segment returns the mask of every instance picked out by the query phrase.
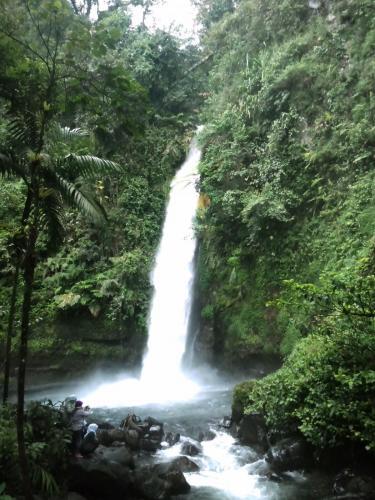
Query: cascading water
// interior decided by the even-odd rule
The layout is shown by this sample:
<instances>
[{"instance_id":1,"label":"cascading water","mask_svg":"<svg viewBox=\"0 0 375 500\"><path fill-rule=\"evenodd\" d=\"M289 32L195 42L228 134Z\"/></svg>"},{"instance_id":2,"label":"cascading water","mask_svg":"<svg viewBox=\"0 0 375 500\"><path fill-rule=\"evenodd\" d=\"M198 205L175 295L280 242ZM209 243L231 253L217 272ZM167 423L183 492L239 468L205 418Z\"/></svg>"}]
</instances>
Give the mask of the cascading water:
<instances>
[{"instance_id":1,"label":"cascading water","mask_svg":"<svg viewBox=\"0 0 375 500\"><path fill-rule=\"evenodd\" d=\"M149 334L147 351L143 364L141 383L157 388L161 386L167 387L172 396L181 391L181 382L186 389L192 390L192 386L182 374L181 363L185 351L192 300L192 289L194 274L193 262L196 246L193 224L199 196L196 187L198 176L197 168L201 154L194 139L187 159L173 180L161 242L156 259L156 263L152 278L154 293L149 321Z\"/></svg>"},{"instance_id":2,"label":"cascading water","mask_svg":"<svg viewBox=\"0 0 375 500\"><path fill-rule=\"evenodd\" d=\"M196 244L193 226L199 195L196 188L198 177L198 169L201 153L194 138L187 158L173 180L161 239L152 276L154 291L149 319L149 333L147 349L140 379L128 378L100 386L86 397L94 406L106 406L137 405L146 403L183 400L189 399L197 393L199 387L182 373L182 359L185 351L192 301L192 292L194 276L194 268L193 264Z\"/></svg>"}]
</instances>

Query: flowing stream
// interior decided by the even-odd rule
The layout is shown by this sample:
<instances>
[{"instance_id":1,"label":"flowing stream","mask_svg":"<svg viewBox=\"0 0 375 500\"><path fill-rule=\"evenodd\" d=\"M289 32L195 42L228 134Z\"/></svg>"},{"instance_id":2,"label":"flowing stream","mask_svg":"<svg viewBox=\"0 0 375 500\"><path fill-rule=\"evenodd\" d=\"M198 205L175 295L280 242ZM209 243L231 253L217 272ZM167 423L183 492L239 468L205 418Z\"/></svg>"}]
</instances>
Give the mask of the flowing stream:
<instances>
[{"instance_id":1,"label":"flowing stream","mask_svg":"<svg viewBox=\"0 0 375 500\"><path fill-rule=\"evenodd\" d=\"M166 447L157 453L153 460L164 461L181 454L181 443L188 438L197 438L200 431L212 431L215 435L214 439L202 443L203 453L193 458L200 468L199 472L185 474L187 480L192 487L191 492L183 497L187 500L289 499L326 499L324 478L309 477L296 473L287 474L281 484L270 480L270 473L262 456L249 447L239 445L232 436L219 425L221 418L230 413L232 390L235 380L221 379L209 368L188 376L182 369L182 361L188 337L194 275L194 257L196 246L193 225L198 199L196 187L200 152L194 139L186 160L172 182L170 196L160 245L157 254L152 279L154 293L149 318L149 336L140 379L117 374L105 383L98 377L74 386L74 392L94 409L94 418L98 421L106 420L116 425L131 411L144 418L150 415L165 423L165 430L181 434L181 442L170 448ZM72 390L65 386L57 390L48 389L48 393L34 392L33 398L47 396L62 399ZM254 368L247 378L256 378L264 374L263 370Z\"/></svg>"}]
</instances>

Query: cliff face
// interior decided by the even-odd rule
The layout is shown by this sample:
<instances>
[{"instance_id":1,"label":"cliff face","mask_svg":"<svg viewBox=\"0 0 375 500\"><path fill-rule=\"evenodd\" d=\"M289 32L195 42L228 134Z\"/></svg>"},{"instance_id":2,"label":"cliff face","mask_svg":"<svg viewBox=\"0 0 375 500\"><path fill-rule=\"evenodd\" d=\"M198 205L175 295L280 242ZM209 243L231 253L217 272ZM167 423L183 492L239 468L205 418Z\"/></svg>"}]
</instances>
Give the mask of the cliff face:
<instances>
[{"instance_id":1,"label":"cliff face","mask_svg":"<svg viewBox=\"0 0 375 500\"><path fill-rule=\"evenodd\" d=\"M375 227L373 148L375 143L372 80L375 69L372 54L375 46L374 5L368 1L307 2L243 0L232 13L228 13L206 33L205 44L214 54L209 86L210 94L204 113L207 124L203 137L204 155L201 171L201 190L208 202L200 210L199 226L201 249L199 261L204 331L214 330L215 354L230 364L241 358L245 362L256 352L289 354L298 340L315 330L323 311L306 296L296 300L297 284L309 283L324 290L340 274L340 280L348 281L348 276L356 275L359 261L371 272L374 256L373 236Z\"/></svg>"}]
</instances>

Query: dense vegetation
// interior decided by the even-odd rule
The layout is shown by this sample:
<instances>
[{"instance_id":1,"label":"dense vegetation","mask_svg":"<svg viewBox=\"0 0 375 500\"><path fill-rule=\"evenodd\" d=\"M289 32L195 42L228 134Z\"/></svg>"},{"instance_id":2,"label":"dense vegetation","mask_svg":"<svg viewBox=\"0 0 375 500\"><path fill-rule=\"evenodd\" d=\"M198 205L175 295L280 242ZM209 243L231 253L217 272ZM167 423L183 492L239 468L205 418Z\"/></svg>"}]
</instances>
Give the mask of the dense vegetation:
<instances>
[{"instance_id":1,"label":"dense vegetation","mask_svg":"<svg viewBox=\"0 0 375 500\"><path fill-rule=\"evenodd\" d=\"M204 148L201 189L206 198L206 208L201 209L198 225L201 241L200 264L200 282L204 303L202 314L205 324L213 328L216 359L228 365L249 364L254 355L261 353L279 353L288 357L282 369L258 383L240 387L237 393L246 412L263 411L271 429L279 432L298 431L319 449L350 443L375 450L375 336L375 271L374 121L375 105L373 96L375 32L375 7L373 1L242 0L236 4L229 2L215 2L222 6L221 19L207 24L203 46L214 55L209 86L210 95L203 114L207 123L202 142ZM201 9L202 16L210 16L210 9Z\"/></svg>"},{"instance_id":2,"label":"dense vegetation","mask_svg":"<svg viewBox=\"0 0 375 500\"><path fill-rule=\"evenodd\" d=\"M248 365L255 356L266 353L285 356L284 366L271 376L236 388L234 407L243 412L261 411L275 436L297 431L319 450L345 445L371 453L375 451L375 242L374 149L375 7L372 0L194 0L199 9L202 49L181 40L176 35L131 24L130 6L141 5L147 17L152 0L114 1L97 18L90 16L98 2L58 0L0 0L0 338L13 368L19 360L17 429L14 408L4 405L0 413L0 485L7 476L7 492L20 493L20 474L29 479L34 489L51 495L65 466L65 451L55 460L66 439L58 414L48 405L31 408L24 423L23 397L26 356L34 363L76 369L95 359L139 361L145 341L146 317L150 296L149 273L160 232L169 182L184 153L201 108L203 159L201 165L201 203L196 228L200 239L199 272L203 332L212 331L215 362L227 366ZM49 422L41 433L38 421ZM51 429L60 429L53 441Z\"/></svg>"},{"instance_id":3,"label":"dense vegetation","mask_svg":"<svg viewBox=\"0 0 375 500\"><path fill-rule=\"evenodd\" d=\"M76 14L69 2L21 2L15 3L1 2L4 20L0 34L1 69L1 136L4 144L14 119L32 115L39 117L44 109L46 117L45 150L55 158L65 158L69 153L85 155L92 154L115 161L122 173L91 176L83 188L105 208L107 221L95 226L70 208L64 215L65 244L50 250L41 249L32 312L33 336L30 343L33 361L40 363L44 359L54 366L54 355L63 353L69 360L103 358L138 360L144 344L146 315L149 299L149 272L162 221L169 181L184 155L193 125L190 118L199 103L200 68L189 71L201 58L197 48L179 40L177 36L159 30L151 33L145 26L132 27L128 8L120 4L100 14L96 22L85 16L85 10ZM5 334L13 269L14 239L22 214L25 191L23 183L5 179L1 181L2 202L0 207L2 222L0 238L1 254L1 335ZM55 137L56 125L78 130L77 137ZM54 79L50 83L51 50L57 44ZM49 83L53 86L50 102L43 103Z\"/></svg>"},{"instance_id":4,"label":"dense vegetation","mask_svg":"<svg viewBox=\"0 0 375 500\"><path fill-rule=\"evenodd\" d=\"M94 16L98 2L58 0L2 0L0 4L0 189L1 193L0 262L0 337L5 361L4 376L4 403L8 396L8 378L18 366L17 411L4 405L0 418L2 423L1 447L7 450L0 463L0 485L5 478L10 493L19 493L22 484L26 498L31 498L32 489L50 494L56 470L63 473L64 435L56 436L61 450L45 449L50 435L36 436L38 430L32 421L34 412L47 412L48 407L39 407L24 414L25 366L47 364L65 371L86 369L92 361L121 359L133 364L140 359L145 342L146 318L150 295L149 274L162 223L169 182L185 154L196 119L202 77L200 49L170 32L148 30L144 23L153 1L109 2L106 10ZM131 25L131 6L143 7L143 23L137 27ZM51 429L58 423L50 421Z\"/></svg>"}]
</instances>

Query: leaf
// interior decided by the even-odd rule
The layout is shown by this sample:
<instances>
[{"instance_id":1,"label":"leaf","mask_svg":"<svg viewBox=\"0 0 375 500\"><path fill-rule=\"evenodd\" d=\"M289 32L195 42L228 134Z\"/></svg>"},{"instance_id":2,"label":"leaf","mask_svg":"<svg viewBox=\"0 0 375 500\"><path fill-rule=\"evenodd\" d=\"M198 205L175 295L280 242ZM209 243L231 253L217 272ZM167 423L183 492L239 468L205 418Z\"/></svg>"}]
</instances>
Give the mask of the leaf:
<instances>
[{"instance_id":1,"label":"leaf","mask_svg":"<svg viewBox=\"0 0 375 500\"><path fill-rule=\"evenodd\" d=\"M65 157L62 164L66 171L75 178L80 177L89 177L112 173L118 173L122 170L118 164L109 160L99 158L95 156L87 155L77 155L72 153Z\"/></svg>"}]
</instances>

